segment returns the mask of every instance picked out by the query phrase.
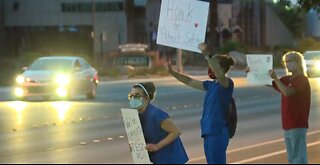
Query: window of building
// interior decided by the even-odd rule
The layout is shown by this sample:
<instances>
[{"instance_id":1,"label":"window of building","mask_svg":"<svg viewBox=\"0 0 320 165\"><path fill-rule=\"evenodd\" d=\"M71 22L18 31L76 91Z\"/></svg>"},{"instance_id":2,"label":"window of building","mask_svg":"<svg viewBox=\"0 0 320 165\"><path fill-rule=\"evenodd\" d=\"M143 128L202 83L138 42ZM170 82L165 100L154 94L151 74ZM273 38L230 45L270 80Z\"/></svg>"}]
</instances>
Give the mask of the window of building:
<instances>
[{"instance_id":1,"label":"window of building","mask_svg":"<svg viewBox=\"0 0 320 165\"><path fill-rule=\"evenodd\" d=\"M63 3L62 2L61 7L62 12L92 12L92 3ZM122 11L124 10L124 6L122 2L99 2L95 4L95 11L98 12L113 12Z\"/></svg>"},{"instance_id":2,"label":"window of building","mask_svg":"<svg viewBox=\"0 0 320 165\"><path fill-rule=\"evenodd\" d=\"M19 3L17 2L13 2L13 10L15 11L19 10Z\"/></svg>"}]
</instances>

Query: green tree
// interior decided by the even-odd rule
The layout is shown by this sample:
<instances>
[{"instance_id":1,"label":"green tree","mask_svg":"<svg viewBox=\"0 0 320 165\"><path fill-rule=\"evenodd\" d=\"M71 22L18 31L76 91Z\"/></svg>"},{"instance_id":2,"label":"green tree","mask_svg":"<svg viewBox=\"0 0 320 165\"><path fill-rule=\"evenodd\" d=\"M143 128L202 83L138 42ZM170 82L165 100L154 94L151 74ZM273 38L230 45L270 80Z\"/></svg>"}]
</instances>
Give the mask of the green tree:
<instances>
[{"instance_id":1,"label":"green tree","mask_svg":"<svg viewBox=\"0 0 320 165\"><path fill-rule=\"evenodd\" d=\"M303 34L304 30L304 26L303 13L298 7L292 5L291 1L285 0L281 0L279 1L271 4L271 6L274 11L292 34L295 38L301 38Z\"/></svg>"},{"instance_id":2,"label":"green tree","mask_svg":"<svg viewBox=\"0 0 320 165\"><path fill-rule=\"evenodd\" d=\"M247 49L245 45L238 41L234 41L231 40L227 41L219 48L218 52L224 54L229 53L231 51L237 51L243 53L247 53Z\"/></svg>"},{"instance_id":3,"label":"green tree","mask_svg":"<svg viewBox=\"0 0 320 165\"><path fill-rule=\"evenodd\" d=\"M320 14L320 1L318 0L299 0L296 2L298 2L300 9L301 9L307 12L311 10L315 10L316 11Z\"/></svg>"},{"instance_id":4,"label":"green tree","mask_svg":"<svg viewBox=\"0 0 320 165\"><path fill-rule=\"evenodd\" d=\"M272 0L275 2L279 2L283 4L288 4L288 6L294 6L301 11L308 12L311 10L317 11L319 14L320 16L320 1L318 0L297 0L297 5L291 3L291 0Z\"/></svg>"}]
</instances>

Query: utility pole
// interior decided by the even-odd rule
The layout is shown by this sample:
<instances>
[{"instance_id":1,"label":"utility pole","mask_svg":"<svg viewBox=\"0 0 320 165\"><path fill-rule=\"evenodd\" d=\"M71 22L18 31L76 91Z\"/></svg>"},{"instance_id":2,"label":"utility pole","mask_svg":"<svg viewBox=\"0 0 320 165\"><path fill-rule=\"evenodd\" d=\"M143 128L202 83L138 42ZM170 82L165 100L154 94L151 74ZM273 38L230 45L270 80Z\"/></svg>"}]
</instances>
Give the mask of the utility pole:
<instances>
[{"instance_id":1,"label":"utility pole","mask_svg":"<svg viewBox=\"0 0 320 165\"><path fill-rule=\"evenodd\" d=\"M177 49L177 60L178 70L181 74L183 72L182 57L182 50L181 49Z\"/></svg>"},{"instance_id":2,"label":"utility pole","mask_svg":"<svg viewBox=\"0 0 320 165\"><path fill-rule=\"evenodd\" d=\"M96 38L96 28L95 30L96 25L95 27L96 21L96 4L95 0L92 0L92 31L93 47L93 55L92 55L95 62L96 62L97 64L98 60L96 56L96 50L95 48L96 44L95 46L96 40L95 42Z\"/></svg>"},{"instance_id":3,"label":"utility pole","mask_svg":"<svg viewBox=\"0 0 320 165\"><path fill-rule=\"evenodd\" d=\"M218 46L217 37L217 33L216 29L218 26L218 0L212 0L210 1L209 16L209 27L210 31L208 39L208 43L211 48L215 48L215 50Z\"/></svg>"}]
</instances>

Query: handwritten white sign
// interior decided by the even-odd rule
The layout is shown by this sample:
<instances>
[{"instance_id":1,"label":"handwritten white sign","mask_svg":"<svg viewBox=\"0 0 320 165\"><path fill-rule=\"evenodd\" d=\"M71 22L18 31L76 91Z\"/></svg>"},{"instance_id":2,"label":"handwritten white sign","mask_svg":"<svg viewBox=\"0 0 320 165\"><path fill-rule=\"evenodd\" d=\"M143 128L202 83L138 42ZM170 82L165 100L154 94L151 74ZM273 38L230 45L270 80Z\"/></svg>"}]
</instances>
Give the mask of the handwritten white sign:
<instances>
[{"instance_id":1,"label":"handwritten white sign","mask_svg":"<svg viewBox=\"0 0 320 165\"><path fill-rule=\"evenodd\" d=\"M134 164L151 164L149 156L147 150L145 149L146 143L144 138L143 133L138 114L137 110L133 109L126 109L122 108L121 110L124 123L127 134L128 140L131 147L131 151L133 159Z\"/></svg>"},{"instance_id":2,"label":"handwritten white sign","mask_svg":"<svg viewBox=\"0 0 320 165\"><path fill-rule=\"evenodd\" d=\"M198 44L205 41L205 36L206 32L207 22L209 7L209 3L207 2L196 0L162 0L159 22L157 38L157 44L184 49L189 51L200 52L198 48Z\"/></svg>"},{"instance_id":3,"label":"handwritten white sign","mask_svg":"<svg viewBox=\"0 0 320 165\"><path fill-rule=\"evenodd\" d=\"M272 80L269 75L269 70L272 69L273 65L273 56L268 54L249 54L251 55L247 55L247 63L250 70L250 71L247 75L247 79L250 84L253 85L272 85Z\"/></svg>"}]
</instances>

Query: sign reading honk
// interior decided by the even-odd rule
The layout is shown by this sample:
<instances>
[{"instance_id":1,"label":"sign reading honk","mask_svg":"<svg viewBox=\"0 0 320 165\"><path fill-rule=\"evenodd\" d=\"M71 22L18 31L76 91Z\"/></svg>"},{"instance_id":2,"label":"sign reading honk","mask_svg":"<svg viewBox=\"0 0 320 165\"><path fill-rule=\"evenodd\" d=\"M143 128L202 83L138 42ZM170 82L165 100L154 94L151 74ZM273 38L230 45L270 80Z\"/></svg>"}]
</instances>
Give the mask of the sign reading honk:
<instances>
[{"instance_id":1,"label":"sign reading honk","mask_svg":"<svg viewBox=\"0 0 320 165\"><path fill-rule=\"evenodd\" d=\"M204 42L205 38L207 23L209 8L209 3L207 2L196 0L162 0L159 22L157 37L157 44L178 48L196 52L201 52L198 48L198 44Z\"/></svg>"}]
</instances>

